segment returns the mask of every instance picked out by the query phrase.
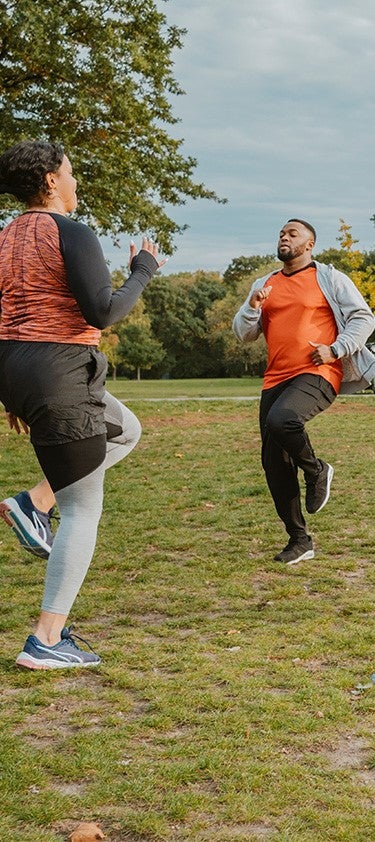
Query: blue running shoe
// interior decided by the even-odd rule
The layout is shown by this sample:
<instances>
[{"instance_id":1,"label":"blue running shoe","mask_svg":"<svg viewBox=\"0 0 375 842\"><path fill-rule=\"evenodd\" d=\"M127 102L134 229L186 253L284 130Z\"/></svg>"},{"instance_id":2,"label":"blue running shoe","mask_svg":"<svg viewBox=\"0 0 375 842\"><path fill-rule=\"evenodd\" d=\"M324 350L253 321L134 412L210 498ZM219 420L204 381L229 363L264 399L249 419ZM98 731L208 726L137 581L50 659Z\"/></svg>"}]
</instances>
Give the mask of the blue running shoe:
<instances>
[{"instance_id":1,"label":"blue running shoe","mask_svg":"<svg viewBox=\"0 0 375 842\"><path fill-rule=\"evenodd\" d=\"M12 529L23 548L37 556L48 559L54 538L51 527L51 517L53 513L53 508L47 513L42 512L34 506L27 491L23 491L13 497L7 498L0 503L0 515L3 519Z\"/></svg>"},{"instance_id":2,"label":"blue running shoe","mask_svg":"<svg viewBox=\"0 0 375 842\"><path fill-rule=\"evenodd\" d=\"M50 647L44 644L34 635L30 635L27 639L23 650L18 656L16 660L16 666L25 667L31 669L43 669L41 670L96 666L100 664L101 660L88 643L83 638L71 634L72 625L69 627L64 627L61 632L61 641ZM76 639L81 641L89 647L90 651L88 652L80 648L75 641Z\"/></svg>"}]
</instances>

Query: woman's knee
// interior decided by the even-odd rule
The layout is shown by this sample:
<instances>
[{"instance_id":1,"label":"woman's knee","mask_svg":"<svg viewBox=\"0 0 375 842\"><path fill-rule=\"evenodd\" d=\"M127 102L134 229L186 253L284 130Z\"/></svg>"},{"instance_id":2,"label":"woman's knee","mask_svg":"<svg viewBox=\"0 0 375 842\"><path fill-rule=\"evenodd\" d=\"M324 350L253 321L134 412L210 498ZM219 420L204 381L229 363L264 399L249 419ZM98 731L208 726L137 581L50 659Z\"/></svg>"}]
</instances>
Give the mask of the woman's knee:
<instances>
[{"instance_id":1,"label":"woman's knee","mask_svg":"<svg viewBox=\"0 0 375 842\"><path fill-rule=\"evenodd\" d=\"M123 407L122 424L122 432L113 438L107 440L130 447L134 447L140 439L142 432L142 428L138 418L127 407Z\"/></svg>"},{"instance_id":2,"label":"woman's knee","mask_svg":"<svg viewBox=\"0 0 375 842\"><path fill-rule=\"evenodd\" d=\"M129 410L127 411L130 412L131 418L128 419L127 424L125 428L125 432L127 435L127 441L134 443L134 447L141 437L142 433L142 428L139 419Z\"/></svg>"}]
</instances>

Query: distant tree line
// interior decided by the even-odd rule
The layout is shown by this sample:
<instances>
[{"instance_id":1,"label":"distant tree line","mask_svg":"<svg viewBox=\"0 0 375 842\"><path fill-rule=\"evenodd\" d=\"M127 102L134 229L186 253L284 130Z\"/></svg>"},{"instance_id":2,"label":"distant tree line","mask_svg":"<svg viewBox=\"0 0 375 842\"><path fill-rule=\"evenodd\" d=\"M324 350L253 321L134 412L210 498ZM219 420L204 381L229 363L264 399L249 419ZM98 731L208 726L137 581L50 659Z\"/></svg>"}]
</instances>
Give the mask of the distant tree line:
<instances>
[{"instance_id":1,"label":"distant tree line","mask_svg":"<svg viewBox=\"0 0 375 842\"><path fill-rule=\"evenodd\" d=\"M156 275L147 287L141 299L128 317L103 333L101 345L108 357L113 376L189 378L255 376L263 376L268 354L263 336L249 345L238 342L232 332L231 325L234 314L247 297L253 280L281 266L275 255L254 255L234 258L223 274L199 271L165 276ZM341 219L337 247L325 250L313 256L322 263L332 263L352 278L371 307L375 309L375 251L361 252L354 248L357 241L351 236L351 227ZM114 287L119 287L124 281L126 273L117 269L112 275Z\"/></svg>"}]
</instances>

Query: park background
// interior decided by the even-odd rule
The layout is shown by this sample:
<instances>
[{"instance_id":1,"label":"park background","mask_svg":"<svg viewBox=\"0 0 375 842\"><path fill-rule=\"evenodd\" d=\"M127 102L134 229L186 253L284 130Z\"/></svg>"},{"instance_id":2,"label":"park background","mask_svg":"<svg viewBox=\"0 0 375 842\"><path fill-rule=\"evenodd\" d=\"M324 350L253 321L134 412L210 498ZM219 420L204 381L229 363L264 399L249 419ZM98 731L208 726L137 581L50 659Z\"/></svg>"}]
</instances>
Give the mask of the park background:
<instances>
[{"instance_id":1,"label":"park background","mask_svg":"<svg viewBox=\"0 0 375 842\"><path fill-rule=\"evenodd\" d=\"M274 253L279 227L291 216L307 217L318 229L318 256L349 273L374 307L373 178L374 9L371 0L296 0L157 1L149 0L6 0L0 3L0 136L2 149L28 136L64 142L79 183L79 216L101 236L116 287L127 275L128 238L151 233L171 260L154 279L129 319L102 336L110 363L109 388L139 415L144 433L136 450L106 477L106 495L96 554L71 618L78 630L89 637L104 660L98 672L35 675L15 670L14 659L37 614L42 590L44 564L23 553L5 524L0 534L1 588L0 836L3 842L66 842L79 821L96 820L110 842L361 842L375 838L374 553L374 397L370 391L355 398L341 398L309 427L315 446L336 468L330 504L309 524L318 553L313 561L288 569L271 560L284 541L259 464L258 403L266 352L261 340L250 347L236 343L230 328L234 312L247 296L253 277L277 268ZM0 497L33 485L40 477L27 437L13 435L0 419ZM20 211L10 197L3 197L1 219Z\"/></svg>"},{"instance_id":2,"label":"park background","mask_svg":"<svg viewBox=\"0 0 375 842\"><path fill-rule=\"evenodd\" d=\"M108 357L110 374L115 378L118 374L129 377L166 378L196 378L262 376L266 367L267 351L265 340L262 336L254 343L239 343L232 333L233 316L248 297L251 284L257 278L282 267L275 254L234 257L223 273L199 271L157 276L151 281L129 317L103 332L101 347ZM333 263L336 268L350 275L371 307L375 308L375 251L361 252L348 224L341 220L334 247L313 255L316 259L324 263ZM115 270L112 274L113 285L117 287L123 284L127 275L125 270Z\"/></svg>"}]
</instances>

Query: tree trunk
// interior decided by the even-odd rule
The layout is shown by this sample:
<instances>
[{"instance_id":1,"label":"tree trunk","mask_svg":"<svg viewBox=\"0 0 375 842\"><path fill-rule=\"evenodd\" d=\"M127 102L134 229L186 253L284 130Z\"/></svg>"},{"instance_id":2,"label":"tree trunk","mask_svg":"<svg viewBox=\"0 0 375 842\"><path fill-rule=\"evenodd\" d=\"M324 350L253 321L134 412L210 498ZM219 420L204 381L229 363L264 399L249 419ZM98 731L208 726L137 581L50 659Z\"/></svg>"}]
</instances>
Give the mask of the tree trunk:
<instances>
[{"instance_id":1,"label":"tree trunk","mask_svg":"<svg viewBox=\"0 0 375 842\"><path fill-rule=\"evenodd\" d=\"M137 380L140 381L141 379L141 370L139 366L137 368Z\"/></svg>"}]
</instances>

